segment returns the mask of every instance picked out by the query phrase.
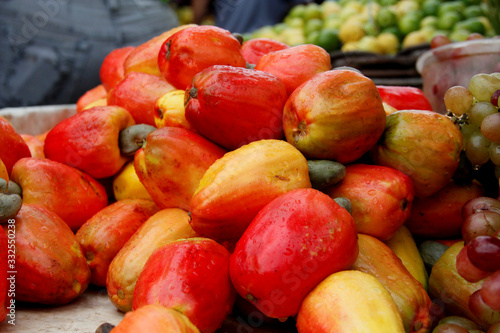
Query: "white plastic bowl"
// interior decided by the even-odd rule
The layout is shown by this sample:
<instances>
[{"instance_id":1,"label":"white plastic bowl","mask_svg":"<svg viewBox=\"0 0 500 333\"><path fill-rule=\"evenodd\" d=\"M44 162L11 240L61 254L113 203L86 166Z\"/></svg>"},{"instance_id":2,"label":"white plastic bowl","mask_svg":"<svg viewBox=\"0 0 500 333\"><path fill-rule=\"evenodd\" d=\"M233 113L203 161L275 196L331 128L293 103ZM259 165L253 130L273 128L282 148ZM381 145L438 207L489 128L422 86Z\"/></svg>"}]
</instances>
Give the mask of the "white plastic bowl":
<instances>
[{"instance_id":1,"label":"white plastic bowl","mask_svg":"<svg viewBox=\"0 0 500 333\"><path fill-rule=\"evenodd\" d=\"M451 87L458 85L468 87L469 80L476 74L483 73L490 74L496 72L500 72L500 39L481 39L462 42L456 42L438 47L430 50L424 53L417 59L416 66L417 71L421 74L423 81L423 92L429 100L432 106L434 111L444 114L446 111L444 104L444 94Z\"/></svg>"}]
</instances>

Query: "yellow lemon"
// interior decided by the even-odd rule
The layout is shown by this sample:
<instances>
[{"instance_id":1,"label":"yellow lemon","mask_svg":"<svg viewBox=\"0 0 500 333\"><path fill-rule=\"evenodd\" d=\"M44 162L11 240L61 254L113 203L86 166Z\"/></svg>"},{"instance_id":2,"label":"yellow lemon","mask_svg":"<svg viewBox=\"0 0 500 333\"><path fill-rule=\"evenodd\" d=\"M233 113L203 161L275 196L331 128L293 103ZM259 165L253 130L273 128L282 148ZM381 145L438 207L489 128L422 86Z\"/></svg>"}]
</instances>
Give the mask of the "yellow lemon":
<instances>
[{"instance_id":1,"label":"yellow lemon","mask_svg":"<svg viewBox=\"0 0 500 333\"><path fill-rule=\"evenodd\" d=\"M386 33L382 33L377 36L377 40L381 49L383 54L394 54L398 52L399 46L399 41L398 37L394 34L385 32Z\"/></svg>"},{"instance_id":2,"label":"yellow lemon","mask_svg":"<svg viewBox=\"0 0 500 333\"><path fill-rule=\"evenodd\" d=\"M421 44L427 43L428 41L428 32L423 30L418 30L411 32L404 37L402 44L402 48L405 48Z\"/></svg>"},{"instance_id":3,"label":"yellow lemon","mask_svg":"<svg viewBox=\"0 0 500 333\"><path fill-rule=\"evenodd\" d=\"M374 36L363 36L358 42L357 47L359 51L369 52L373 53L382 54L382 49L379 44L376 37Z\"/></svg>"},{"instance_id":4,"label":"yellow lemon","mask_svg":"<svg viewBox=\"0 0 500 333\"><path fill-rule=\"evenodd\" d=\"M345 44L349 42L354 42L358 41L363 37L365 36L365 31L364 31L362 23L361 23L357 21L348 21L350 22L345 22L341 27L339 31L339 37L342 43Z\"/></svg>"},{"instance_id":5,"label":"yellow lemon","mask_svg":"<svg viewBox=\"0 0 500 333\"><path fill-rule=\"evenodd\" d=\"M352 41L344 44L341 49L342 52L347 52L356 51L358 50L357 47L358 42L356 41Z\"/></svg>"}]
</instances>

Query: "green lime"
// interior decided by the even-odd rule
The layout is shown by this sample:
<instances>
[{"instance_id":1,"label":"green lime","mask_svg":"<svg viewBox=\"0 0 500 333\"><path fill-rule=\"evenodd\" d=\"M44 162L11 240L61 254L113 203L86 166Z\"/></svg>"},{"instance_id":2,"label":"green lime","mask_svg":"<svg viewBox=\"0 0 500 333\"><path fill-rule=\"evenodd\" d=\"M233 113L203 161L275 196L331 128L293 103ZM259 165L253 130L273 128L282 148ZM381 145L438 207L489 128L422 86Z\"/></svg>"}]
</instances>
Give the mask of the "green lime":
<instances>
[{"instance_id":1,"label":"green lime","mask_svg":"<svg viewBox=\"0 0 500 333\"><path fill-rule=\"evenodd\" d=\"M388 27L393 26L397 24L397 17L396 15L390 8L386 7L382 7L378 12L376 15L375 21L382 29Z\"/></svg>"},{"instance_id":2,"label":"green lime","mask_svg":"<svg viewBox=\"0 0 500 333\"><path fill-rule=\"evenodd\" d=\"M288 27L288 25L286 23L282 22L280 23L279 23L273 26L274 30L278 35L280 33Z\"/></svg>"},{"instance_id":3,"label":"green lime","mask_svg":"<svg viewBox=\"0 0 500 333\"><path fill-rule=\"evenodd\" d=\"M380 33L380 29L378 25L373 20L369 20L371 21L368 21L363 25L366 35L373 36L375 36L379 34Z\"/></svg>"},{"instance_id":4,"label":"green lime","mask_svg":"<svg viewBox=\"0 0 500 333\"><path fill-rule=\"evenodd\" d=\"M465 10L465 6L462 1L456 0L452 1L442 2L438 10L438 17L440 17L446 13L451 12L461 13Z\"/></svg>"},{"instance_id":5,"label":"green lime","mask_svg":"<svg viewBox=\"0 0 500 333\"><path fill-rule=\"evenodd\" d=\"M420 22L420 27L423 28L428 27L437 28L438 18L435 16L425 16Z\"/></svg>"},{"instance_id":6,"label":"green lime","mask_svg":"<svg viewBox=\"0 0 500 333\"><path fill-rule=\"evenodd\" d=\"M318 35L319 37L320 32L318 31L313 31L306 35L306 40L305 40L307 44L313 44L317 45Z\"/></svg>"},{"instance_id":7,"label":"green lime","mask_svg":"<svg viewBox=\"0 0 500 333\"><path fill-rule=\"evenodd\" d=\"M424 15L425 16L437 16L439 8L441 4L441 1L437 0L427 0L422 4L422 8L421 8Z\"/></svg>"},{"instance_id":8,"label":"green lime","mask_svg":"<svg viewBox=\"0 0 500 333\"><path fill-rule=\"evenodd\" d=\"M339 32L337 29L325 28L320 31L316 41L316 45L323 47L326 51L331 52L340 49L341 44L340 41L339 36Z\"/></svg>"},{"instance_id":9,"label":"green lime","mask_svg":"<svg viewBox=\"0 0 500 333\"><path fill-rule=\"evenodd\" d=\"M315 18L306 21L304 27L304 32L306 36L315 31L320 31L323 26L323 21L320 19Z\"/></svg>"},{"instance_id":10,"label":"green lime","mask_svg":"<svg viewBox=\"0 0 500 333\"><path fill-rule=\"evenodd\" d=\"M303 18L306 6L304 4L300 4L291 8L287 15L285 19L288 18Z\"/></svg>"},{"instance_id":11,"label":"green lime","mask_svg":"<svg viewBox=\"0 0 500 333\"><path fill-rule=\"evenodd\" d=\"M410 12L406 14L399 20L398 25L399 29L403 35L406 35L413 31L419 30L420 26L420 16L412 14L415 12Z\"/></svg>"},{"instance_id":12,"label":"green lime","mask_svg":"<svg viewBox=\"0 0 500 333\"><path fill-rule=\"evenodd\" d=\"M382 30L381 33L388 33L393 34L398 37L399 40L402 40L403 36L403 35L397 26L391 26L393 27L388 27Z\"/></svg>"},{"instance_id":13,"label":"green lime","mask_svg":"<svg viewBox=\"0 0 500 333\"><path fill-rule=\"evenodd\" d=\"M482 0L462 0L462 1L466 7L472 5L480 5L482 2Z\"/></svg>"},{"instance_id":14,"label":"green lime","mask_svg":"<svg viewBox=\"0 0 500 333\"><path fill-rule=\"evenodd\" d=\"M438 21L437 28L441 30L453 30L453 28L457 23L461 21L461 17L458 13L453 11L449 11L441 15L438 19Z\"/></svg>"},{"instance_id":15,"label":"green lime","mask_svg":"<svg viewBox=\"0 0 500 333\"><path fill-rule=\"evenodd\" d=\"M399 0L377 0L378 3L382 6L389 6L397 4Z\"/></svg>"},{"instance_id":16,"label":"green lime","mask_svg":"<svg viewBox=\"0 0 500 333\"><path fill-rule=\"evenodd\" d=\"M453 31L449 34L449 38L453 41L457 41L458 42L462 41L466 41L469 36L471 32L467 30L463 29L458 29Z\"/></svg>"},{"instance_id":17,"label":"green lime","mask_svg":"<svg viewBox=\"0 0 500 333\"><path fill-rule=\"evenodd\" d=\"M320 5L316 3L307 3L309 4L305 5L304 14L303 18L306 20L317 19L321 19L322 17L322 11Z\"/></svg>"},{"instance_id":18,"label":"green lime","mask_svg":"<svg viewBox=\"0 0 500 333\"><path fill-rule=\"evenodd\" d=\"M478 5L471 5L467 7L466 7L464 11L463 12L464 17L467 18L478 17L483 15L483 12L480 6Z\"/></svg>"},{"instance_id":19,"label":"green lime","mask_svg":"<svg viewBox=\"0 0 500 333\"><path fill-rule=\"evenodd\" d=\"M478 33L483 35L486 33L486 29L482 22L477 18L473 17L460 22L456 24L455 29L455 30L459 30L461 29L470 31L472 33Z\"/></svg>"},{"instance_id":20,"label":"green lime","mask_svg":"<svg viewBox=\"0 0 500 333\"><path fill-rule=\"evenodd\" d=\"M323 28L330 28L339 29L342 23L342 20L337 16L339 15L329 15L323 22Z\"/></svg>"},{"instance_id":21,"label":"green lime","mask_svg":"<svg viewBox=\"0 0 500 333\"><path fill-rule=\"evenodd\" d=\"M286 17L284 21L288 26L289 27L298 28L302 28L304 25L304 21L302 18L296 17Z\"/></svg>"}]
</instances>

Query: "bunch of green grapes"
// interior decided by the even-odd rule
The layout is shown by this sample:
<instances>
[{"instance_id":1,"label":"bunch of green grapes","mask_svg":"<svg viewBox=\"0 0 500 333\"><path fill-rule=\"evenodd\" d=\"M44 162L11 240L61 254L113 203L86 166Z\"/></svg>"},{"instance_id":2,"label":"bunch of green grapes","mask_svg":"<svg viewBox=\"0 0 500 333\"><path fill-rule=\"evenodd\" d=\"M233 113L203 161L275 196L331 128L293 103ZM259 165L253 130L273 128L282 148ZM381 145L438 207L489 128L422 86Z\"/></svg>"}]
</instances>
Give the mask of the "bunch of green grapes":
<instances>
[{"instance_id":1,"label":"bunch of green grapes","mask_svg":"<svg viewBox=\"0 0 500 333\"><path fill-rule=\"evenodd\" d=\"M476 170L490 161L495 165L495 175L497 179L500 177L500 116L499 107L500 85L500 73L494 73L490 74L476 74L470 80L467 88L462 86L455 86L448 89L444 97L445 106L449 114L460 127L461 132L463 136L465 155Z\"/></svg>"}]
</instances>

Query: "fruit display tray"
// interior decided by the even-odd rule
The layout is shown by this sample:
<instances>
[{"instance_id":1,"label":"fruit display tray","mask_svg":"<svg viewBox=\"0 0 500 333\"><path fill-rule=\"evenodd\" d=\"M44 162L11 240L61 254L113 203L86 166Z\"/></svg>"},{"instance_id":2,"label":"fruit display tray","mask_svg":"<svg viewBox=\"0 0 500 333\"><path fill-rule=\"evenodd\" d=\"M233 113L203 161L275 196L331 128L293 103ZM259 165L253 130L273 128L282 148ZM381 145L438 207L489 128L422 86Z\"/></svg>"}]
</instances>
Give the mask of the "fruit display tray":
<instances>
[{"instance_id":1,"label":"fruit display tray","mask_svg":"<svg viewBox=\"0 0 500 333\"><path fill-rule=\"evenodd\" d=\"M16 302L14 325L8 323L9 318L0 324L0 331L4 333L24 332L39 333L68 332L81 333L93 333L101 324L106 322L116 325L122 320L123 314L116 309L109 300L105 288L94 286L90 286L83 294L74 301L68 304L55 306L23 303ZM0 116L4 117L11 123L18 133L34 135L41 134L50 129L58 122L76 113L76 105L58 105L6 108L0 110Z\"/></svg>"},{"instance_id":2,"label":"fruit display tray","mask_svg":"<svg viewBox=\"0 0 500 333\"><path fill-rule=\"evenodd\" d=\"M430 49L430 44L422 44L407 48L394 55L379 55L374 53L358 51L347 52L335 51L330 53L332 63L332 67L348 66L358 69L366 76L370 78L378 85L411 86L421 89L423 84L422 78L416 69L416 62L420 55Z\"/></svg>"},{"instance_id":3,"label":"fruit display tray","mask_svg":"<svg viewBox=\"0 0 500 333\"><path fill-rule=\"evenodd\" d=\"M15 317L14 325L8 323L9 317L4 321L0 323L0 332L5 333L92 333L101 331L97 331L102 324L108 323L116 326L122 319L124 315L110 301L107 294L106 288L90 285L84 293L71 302L63 305L48 305L17 302L14 313ZM20 134L39 135L49 130L60 121L76 113L76 105L71 104L67 105L56 105L6 108L0 109L0 116L6 118ZM225 320L221 328L216 333L248 332L261 333L297 333L292 319L285 324L275 320L264 320L260 318L254 318L235 311Z\"/></svg>"}]
</instances>

